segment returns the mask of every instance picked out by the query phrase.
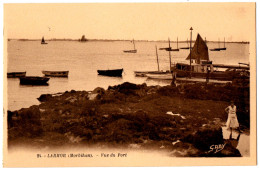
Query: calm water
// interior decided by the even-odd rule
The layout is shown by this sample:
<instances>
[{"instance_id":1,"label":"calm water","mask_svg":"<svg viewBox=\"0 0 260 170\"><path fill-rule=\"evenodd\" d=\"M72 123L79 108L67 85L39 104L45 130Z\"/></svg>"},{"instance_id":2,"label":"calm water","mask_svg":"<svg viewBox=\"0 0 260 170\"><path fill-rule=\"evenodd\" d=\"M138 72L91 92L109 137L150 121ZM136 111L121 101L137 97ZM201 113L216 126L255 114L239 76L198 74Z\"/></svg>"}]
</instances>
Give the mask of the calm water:
<instances>
[{"instance_id":1,"label":"calm water","mask_svg":"<svg viewBox=\"0 0 260 170\"><path fill-rule=\"evenodd\" d=\"M110 42L94 41L83 43L71 41L51 41L46 45L42 45L37 41L8 41L8 56L7 72L22 71L26 71L27 76L43 76L41 70L69 70L69 78L51 78L49 81L49 86L27 86L19 85L19 79L15 78L11 78L7 79L8 95L8 110L15 110L33 105L39 103L37 99L41 94L63 92L67 90L92 90L97 87L101 87L106 88L110 85L116 85L127 81L140 84L145 82L149 85L165 85L171 82L146 80L146 78L135 77L133 71L140 70L146 71L149 70L157 70L155 50L155 44L159 48L168 46L168 43L158 42L135 42L138 53L134 54L123 53L123 50L133 49L133 45L129 42L116 41ZM213 63L230 64L238 64L238 62L249 62L249 44L238 44L230 43L226 44L227 50L216 52L209 51L209 55ZM97 69L117 69L122 67L124 70L122 78L118 78L99 76L97 74ZM158 50L160 66L160 70L169 70L169 56L168 52ZM178 52L172 52L172 63L185 60L189 53L189 50L181 50ZM218 47L218 44L212 43L208 43L209 49ZM179 44L179 47L186 47L187 43ZM176 44L172 42L172 47L176 49Z\"/></svg>"}]
</instances>

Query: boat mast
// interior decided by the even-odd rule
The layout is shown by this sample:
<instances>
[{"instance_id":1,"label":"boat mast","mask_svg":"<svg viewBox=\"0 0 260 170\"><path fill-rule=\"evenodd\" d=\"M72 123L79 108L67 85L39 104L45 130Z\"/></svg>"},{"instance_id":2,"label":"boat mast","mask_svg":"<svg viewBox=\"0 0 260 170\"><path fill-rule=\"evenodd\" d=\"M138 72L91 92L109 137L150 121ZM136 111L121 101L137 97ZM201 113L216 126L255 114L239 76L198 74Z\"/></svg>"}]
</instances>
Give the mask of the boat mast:
<instances>
[{"instance_id":1,"label":"boat mast","mask_svg":"<svg viewBox=\"0 0 260 170\"><path fill-rule=\"evenodd\" d=\"M225 36L224 38L224 49L225 47Z\"/></svg>"},{"instance_id":2,"label":"boat mast","mask_svg":"<svg viewBox=\"0 0 260 170\"><path fill-rule=\"evenodd\" d=\"M220 49L220 39L218 39L218 44Z\"/></svg>"},{"instance_id":3,"label":"boat mast","mask_svg":"<svg viewBox=\"0 0 260 170\"><path fill-rule=\"evenodd\" d=\"M170 50L171 52L170 39L168 37L169 45L169 56L170 68L170 72L171 70L171 54Z\"/></svg>"},{"instance_id":4,"label":"boat mast","mask_svg":"<svg viewBox=\"0 0 260 170\"><path fill-rule=\"evenodd\" d=\"M190 31L191 31L190 36L190 77L191 79L191 74L192 70L191 65L191 61L192 53L191 55L192 45L192 32L193 28L191 26Z\"/></svg>"},{"instance_id":5,"label":"boat mast","mask_svg":"<svg viewBox=\"0 0 260 170\"><path fill-rule=\"evenodd\" d=\"M135 45L134 40L133 38L134 49L135 51Z\"/></svg>"},{"instance_id":6,"label":"boat mast","mask_svg":"<svg viewBox=\"0 0 260 170\"><path fill-rule=\"evenodd\" d=\"M178 36L177 38L177 50L178 48Z\"/></svg>"},{"instance_id":7,"label":"boat mast","mask_svg":"<svg viewBox=\"0 0 260 170\"><path fill-rule=\"evenodd\" d=\"M160 71L159 66L159 61L158 57L157 46L155 46L156 50L157 62L158 67L158 71Z\"/></svg>"}]
</instances>

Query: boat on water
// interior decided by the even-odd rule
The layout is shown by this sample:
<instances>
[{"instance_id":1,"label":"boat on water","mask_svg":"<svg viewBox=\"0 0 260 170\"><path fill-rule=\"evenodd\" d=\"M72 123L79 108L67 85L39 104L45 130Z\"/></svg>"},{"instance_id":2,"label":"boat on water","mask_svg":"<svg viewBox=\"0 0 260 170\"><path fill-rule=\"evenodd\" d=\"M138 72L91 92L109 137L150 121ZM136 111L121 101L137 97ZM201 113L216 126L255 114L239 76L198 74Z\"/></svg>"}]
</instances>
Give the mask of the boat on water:
<instances>
[{"instance_id":1,"label":"boat on water","mask_svg":"<svg viewBox=\"0 0 260 170\"><path fill-rule=\"evenodd\" d=\"M26 76L26 72L8 72L7 74L7 78L16 78L25 77Z\"/></svg>"},{"instance_id":2,"label":"boat on water","mask_svg":"<svg viewBox=\"0 0 260 170\"><path fill-rule=\"evenodd\" d=\"M166 74L171 72L169 71L134 71L135 75L135 76L140 77L147 77L147 74L151 75L152 74L158 75L159 74Z\"/></svg>"},{"instance_id":3,"label":"boat on water","mask_svg":"<svg viewBox=\"0 0 260 170\"><path fill-rule=\"evenodd\" d=\"M146 74L146 77L149 79L153 79L168 80L172 80L173 78L173 74L168 72L169 73L161 74Z\"/></svg>"},{"instance_id":4,"label":"boat on water","mask_svg":"<svg viewBox=\"0 0 260 170\"><path fill-rule=\"evenodd\" d=\"M49 44L45 42L44 37L42 37L41 44Z\"/></svg>"},{"instance_id":5,"label":"boat on water","mask_svg":"<svg viewBox=\"0 0 260 170\"><path fill-rule=\"evenodd\" d=\"M191 51L191 52L186 59L186 61L190 59L190 63L184 62L180 62L176 63L174 67L171 69L176 72L176 76L179 77L187 77L204 78L227 81L232 81L233 79L241 77L241 75L248 75L249 77L249 67L243 66L235 66L220 64L212 64L212 61L209 60L209 57L208 48L205 42L201 37L199 33L198 35L194 45ZM218 71L218 68L226 68L226 70L222 71Z\"/></svg>"},{"instance_id":6,"label":"boat on water","mask_svg":"<svg viewBox=\"0 0 260 170\"><path fill-rule=\"evenodd\" d=\"M176 77L175 80L178 83L191 83L202 82L206 82L207 80L206 78L200 78L194 77L190 78L186 77ZM166 73L168 74L163 75L147 74L148 79L167 80L173 80L173 76L175 76L171 73ZM210 83L216 83L220 84L231 83L233 82L230 80L222 80L208 79L209 84Z\"/></svg>"},{"instance_id":7,"label":"boat on water","mask_svg":"<svg viewBox=\"0 0 260 170\"><path fill-rule=\"evenodd\" d=\"M115 77L121 77L122 75L123 69L115 69L111 70L97 70L98 74L101 75Z\"/></svg>"},{"instance_id":8,"label":"boat on water","mask_svg":"<svg viewBox=\"0 0 260 170\"><path fill-rule=\"evenodd\" d=\"M69 71L42 71L43 74L47 77L68 77Z\"/></svg>"},{"instance_id":9,"label":"boat on water","mask_svg":"<svg viewBox=\"0 0 260 170\"><path fill-rule=\"evenodd\" d=\"M222 48L220 48L220 41L218 41L219 47L219 48L210 49L210 51L217 51L226 50L225 43L225 37L224 39L224 47Z\"/></svg>"},{"instance_id":10,"label":"boat on water","mask_svg":"<svg viewBox=\"0 0 260 170\"><path fill-rule=\"evenodd\" d=\"M179 51L178 44L178 37L177 40L177 48L175 49L172 48L170 44L170 40L168 37L168 41L169 47L161 48L158 49L160 50L173 51Z\"/></svg>"},{"instance_id":11,"label":"boat on water","mask_svg":"<svg viewBox=\"0 0 260 170\"><path fill-rule=\"evenodd\" d=\"M187 41L187 47L182 47L179 49L190 49L188 41L188 38Z\"/></svg>"},{"instance_id":12,"label":"boat on water","mask_svg":"<svg viewBox=\"0 0 260 170\"><path fill-rule=\"evenodd\" d=\"M20 84L23 85L48 85L47 81L48 82L50 78L45 77L31 76L27 76L25 77L20 77Z\"/></svg>"},{"instance_id":13,"label":"boat on water","mask_svg":"<svg viewBox=\"0 0 260 170\"><path fill-rule=\"evenodd\" d=\"M122 52L127 53L137 53L137 51L135 47L135 43L133 38L132 44L133 42L134 49L132 50L125 50Z\"/></svg>"},{"instance_id":14,"label":"boat on water","mask_svg":"<svg viewBox=\"0 0 260 170\"><path fill-rule=\"evenodd\" d=\"M170 72L171 71L160 71L159 62L158 54L157 50L157 46L155 46L156 52L157 61L158 71L134 71L135 75L135 76L140 77L148 77L145 75L150 74L166 74Z\"/></svg>"},{"instance_id":15,"label":"boat on water","mask_svg":"<svg viewBox=\"0 0 260 170\"><path fill-rule=\"evenodd\" d=\"M167 51L179 51L178 44L178 36L177 38L177 48L176 49L172 49L170 45L170 38L169 41L169 48L164 49Z\"/></svg>"}]
</instances>

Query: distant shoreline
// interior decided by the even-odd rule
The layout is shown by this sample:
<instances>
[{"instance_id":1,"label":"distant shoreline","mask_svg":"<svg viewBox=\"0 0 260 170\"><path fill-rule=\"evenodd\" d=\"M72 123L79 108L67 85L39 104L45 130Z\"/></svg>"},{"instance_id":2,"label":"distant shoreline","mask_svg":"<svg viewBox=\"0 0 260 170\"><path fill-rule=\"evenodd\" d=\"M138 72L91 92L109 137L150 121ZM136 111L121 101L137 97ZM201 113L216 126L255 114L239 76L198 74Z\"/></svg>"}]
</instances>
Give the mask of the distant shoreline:
<instances>
[{"instance_id":1,"label":"distant shoreline","mask_svg":"<svg viewBox=\"0 0 260 170\"><path fill-rule=\"evenodd\" d=\"M75 41L85 43L83 42L94 41L101 41L106 42L123 41L133 41L131 40L127 40L115 39L117 40L109 39L89 39L86 41L80 41L77 39L71 39L67 38L69 39L46 39L46 41ZM41 39L8 39L8 41L41 41ZM134 40L137 42L169 42L166 40ZM250 42L246 41L229 41L225 42L226 43L233 43L246 44L250 44ZM207 42L214 43L218 43L219 41L209 41L207 39ZM179 41L177 42L179 43L187 43L187 41ZM219 43L224 43L224 42L225 41L220 41L221 42ZM170 41L175 43L176 41ZM194 43L195 41L196 40L192 41Z\"/></svg>"}]
</instances>

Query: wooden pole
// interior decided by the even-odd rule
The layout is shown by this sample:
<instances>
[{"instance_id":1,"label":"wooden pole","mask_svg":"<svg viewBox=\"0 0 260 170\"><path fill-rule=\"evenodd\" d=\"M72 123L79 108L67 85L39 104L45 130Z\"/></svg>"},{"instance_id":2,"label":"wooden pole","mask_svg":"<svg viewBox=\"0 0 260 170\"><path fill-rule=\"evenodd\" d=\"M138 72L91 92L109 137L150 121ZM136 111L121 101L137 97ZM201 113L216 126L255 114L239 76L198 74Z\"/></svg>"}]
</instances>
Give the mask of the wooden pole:
<instances>
[{"instance_id":1,"label":"wooden pole","mask_svg":"<svg viewBox=\"0 0 260 170\"><path fill-rule=\"evenodd\" d=\"M169 55L170 69L170 73L171 71L171 52L170 39L168 37L169 45Z\"/></svg>"},{"instance_id":2,"label":"wooden pole","mask_svg":"<svg viewBox=\"0 0 260 170\"><path fill-rule=\"evenodd\" d=\"M192 47L192 32L193 28L191 26L190 31L191 31L190 36L190 77L191 79L192 70L191 65L191 61L192 53L191 55Z\"/></svg>"},{"instance_id":3,"label":"wooden pole","mask_svg":"<svg viewBox=\"0 0 260 170\"><path fill-rule=\"evenodd\" d=\"M178 36L177 38L177 50L178 48Z\"/></svg>"},{"instance_id":4,"label":"wooden pole","mask_svg":"<svg viewBox=\"0 0 260 170\"><path fill-rule=\"evenodd\" d=\"M134 49L135 51L135 45L134 40L133 38Z\"/></svg>"},{"instance_id":5,"label":"wooden pole","mask_svg":"<svg viewBox=\"0 0 260 170\"><path fill-rule=\"evenodd\" d=\"M158 67L158 71L160 71L159 66L159 61L158 57L157 46L155 46L156 50L157 62Z\"/></svg>"}]
</instances>

